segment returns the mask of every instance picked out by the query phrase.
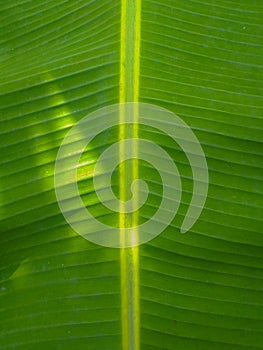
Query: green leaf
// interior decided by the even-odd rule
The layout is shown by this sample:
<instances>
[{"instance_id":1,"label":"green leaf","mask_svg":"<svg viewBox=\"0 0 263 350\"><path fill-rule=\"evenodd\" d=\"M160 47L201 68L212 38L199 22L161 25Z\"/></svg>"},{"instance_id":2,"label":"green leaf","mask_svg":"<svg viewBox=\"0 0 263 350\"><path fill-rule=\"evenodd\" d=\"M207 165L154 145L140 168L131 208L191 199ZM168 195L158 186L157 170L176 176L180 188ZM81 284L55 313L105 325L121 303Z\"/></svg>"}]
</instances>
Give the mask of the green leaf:
<instances>
[{"instance_id":1,"label":"green leaf","mask_svg":"<svg viewBox=\"0 0 263 350\"><path fill-rule=\"evenodd\" d=\"M254 350L263 348L263 262L262 201L263 183L262 171L263 45L262 2L258 0L183 1L179 0L85 0L73 1L7 0L0 3L0 133L0 201L1 205L0 238L0 349L35 349L154 350L195 349ZM203 212L196 223L187 234L181 235L180 228L190 202L193 188L191 167L181 149L169 138L152 128L140 127L140 135L161 145L174 159L180 172L184 191L181 204L173 222L160 236L137 248L115 249L98 246L78 235L66 222L59 208L54 187L54 166L59 147L70 128L91 112L115 103L137 100L166 108L176 114L191 127L201 144L207 159L209 174L209 192ZM91 162L90 168L79 168L79 190L88 209L100 219L115 225L119 215L113 215L97 201L88 172L93 167L100 153L118 139L118 131L113 129L95 139L92 149L84 152L82 160ZM147 220L159 206L161 194L159 175L144 163L138 163L140 175L147 180L152 192L145 207L138 214L138 220ZM113 189L116 195L120 193L121 181L117 170L112 179Z\"/></svg>"}]
</instances>

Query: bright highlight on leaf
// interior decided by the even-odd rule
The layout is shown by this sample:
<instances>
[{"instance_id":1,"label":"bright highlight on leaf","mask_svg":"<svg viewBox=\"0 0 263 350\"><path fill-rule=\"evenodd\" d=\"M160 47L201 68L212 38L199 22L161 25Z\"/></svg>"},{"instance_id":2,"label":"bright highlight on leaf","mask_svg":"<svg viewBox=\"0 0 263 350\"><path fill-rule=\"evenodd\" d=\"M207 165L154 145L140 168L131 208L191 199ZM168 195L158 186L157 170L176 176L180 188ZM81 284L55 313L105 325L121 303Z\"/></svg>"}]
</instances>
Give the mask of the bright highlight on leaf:
<instances>
[{"instance_id":1,"label":"bright highlight on leaf","mask_svg":"<svg viewBox=\"0 0 263 350\"><path fill-rule=\"evenodd\" d=\"M182 189L180 175L173 158L157 144L142 136L131 138L124 138L106 148L102 154L98 154L92 177L94 189L100 203L111 211L111 214L117 213L130 221L131 225L120 225L104 224L90 212L82 200L78 186L78 166L82 155L86 148L90 149L90 144L95 137L114 127L125 128L134 127L134 113L138 113L136 125L138 129L147 126L154 128L177 143L187 158L193 175L193 194L181 228L182 233L188 231L198 219L204 206L208 190L208 172L206 159L201 146L191 128L178 117L169 111L154 105L129 102L131 103L111 105L94 112L81 120L68 132L61 145L57 156L55 168L55 186L56 196L61 210L66 220L76 232L94 243L108 247L121 248L131 247L142 244L151 240L164 231L172 222L180 205ZM140 210L147 202L150 192L146 180L140 179L139 174L135 177L133 171L135 166L140 171L139 162L143 160L152 166L159 174L161 181L158 185L162 187L161 201L156 213L144 223L139 223ZM124 182L124 188L127 194L131 193L131 198L117 198L112 190L111 181L114 170L122 165L123 169L119 173L119 182ZM137 222L133 222L133 216L137 211ZM120 125L120 113L125 123ZM132 160L131 167L125 163ZM136 144L136 154L133 150Z\"/></svg>"}]
</instances>

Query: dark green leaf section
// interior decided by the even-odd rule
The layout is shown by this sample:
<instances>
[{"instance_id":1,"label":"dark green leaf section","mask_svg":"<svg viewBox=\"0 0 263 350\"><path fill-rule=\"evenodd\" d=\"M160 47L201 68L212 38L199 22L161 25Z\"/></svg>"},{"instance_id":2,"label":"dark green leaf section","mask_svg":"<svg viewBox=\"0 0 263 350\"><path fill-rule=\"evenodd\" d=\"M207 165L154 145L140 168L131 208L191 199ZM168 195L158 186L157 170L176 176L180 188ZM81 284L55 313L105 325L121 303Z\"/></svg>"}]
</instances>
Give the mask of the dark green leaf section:
<instances>
[{"instance_id":1,"label":"dark green leaf section","mask_svg":"<svg viewBox=\"0 0 263 350\"><path fill-rule=\"evenodd\" d=\"M144 0L142 8L141 85L141 100L166 107L181 117L192 127L200 141L207 156L210 178L209 192L205 208L199 220L189 233L182 235L178 233L185 209L183 204L172 226L161 236L141 248L140 268L141 273L142 348L146 350L169 349L222 349L231 350L263 348L263 276L262 195L263 189L262 166L262 132L263 86L262 82L263 52L262 40L263 30L262 20L263 10L262 1L245 2L239 1L166 1ZM183 184L188 192L189 186L188 176L182 172ZM182 171L188 166L185 160L178 158Z\"/></svg>"}]
</instances>

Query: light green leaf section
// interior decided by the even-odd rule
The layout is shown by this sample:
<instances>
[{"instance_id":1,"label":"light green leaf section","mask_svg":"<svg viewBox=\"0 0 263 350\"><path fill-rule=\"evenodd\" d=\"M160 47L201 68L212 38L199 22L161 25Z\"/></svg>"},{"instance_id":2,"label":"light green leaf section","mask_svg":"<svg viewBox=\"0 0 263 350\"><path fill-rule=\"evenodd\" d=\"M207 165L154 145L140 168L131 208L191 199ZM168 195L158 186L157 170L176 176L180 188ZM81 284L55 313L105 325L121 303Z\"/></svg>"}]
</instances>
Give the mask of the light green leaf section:
<instances>
[{"instance_id":1,"label":"light green leaf section","mask_svg":"<svg viewBox=\"0 0 263 350\"><path fill-rule=\"evenodd\" d=\"M57 205L54 189L54 164L58 148L70 127L79 120L93 110L118 101L119 77L120 5L111 1L6 1L1 3L1 97L1 255L1 289L0 308L1 330L0 349L108 349L115 350L121 348L121 311L119 254L117 250L106 249L92 244L75 234L65 221Z\"/></svg>"},{"instance_id":2,"label":"light green leaf section","mask_svg":"<svg viewBox=\"0 0 263 350\"><path fill-rule=\"evenodd\" d=\"M221 0L217 1L141 0L141 20L139 100L167 108L182 118L195 132L207 157L210 181L207 202L199 219L188 234L182 235L179 229L191 199L192 175L187 158L175 143L157 130L144 127L139 128L140 136L155 141L173 157L181 174L183 189L182 203L172 224L156 239L139 247L140 314L136 319L140 321L140 350L254 350L263 348L263 199L262 153L263 67L263 5L261 0ZM73 1L7 0L0 3L0 204L0 349L137 350L123 347L123 295L132 295L123 290L119 250L100 247L83 239L67 225L57 205L54 189L54 164L58 149L69 128L90 112L104 106L119 102L120 86L121 2L107 0ZM114 225L119 219L99 204L88 175L100 153L118 139L118 132L111 130L94 140L93 148L83 154L83 162L89 161L90 168L81 167L79 186L85 204L95 216ZM139 176L147 180L152 194L139 214L142 222L153 215L161 201L160 177L146 164L140 163ZM118 194L119 179L115 173L112 181L114 192Z\"/></svg>"}]
</instances>

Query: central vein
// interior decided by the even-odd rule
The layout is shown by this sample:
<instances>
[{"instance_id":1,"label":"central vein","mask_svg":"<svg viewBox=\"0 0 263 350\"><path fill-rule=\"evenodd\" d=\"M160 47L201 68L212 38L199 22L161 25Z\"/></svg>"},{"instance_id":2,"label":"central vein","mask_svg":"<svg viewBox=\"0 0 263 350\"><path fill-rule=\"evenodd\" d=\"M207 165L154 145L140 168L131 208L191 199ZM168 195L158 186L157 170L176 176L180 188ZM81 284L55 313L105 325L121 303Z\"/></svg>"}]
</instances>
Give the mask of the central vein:
<instances>
[{"instance_id":1,"label":"central vein","mask_svg":"<svg viewBox=\"0 0 263 350\"><path fill-rule=\"evenodd\" d=\"M121 39L120 62L120 103L138 101L139 87L140 42L141 0L121 0ZM120 253L121 275L122 319L122 350L139 350L140 346L140 321L139 298L139 252L137 246L132 248L121 248ZM138 111L134 108L132 126L125 125L124 115L122 114L120 108L120 116L119 139L133 138L133 158L132 162L122 162L125 151L121 145L119 153L120 157L119 176L120 198L123 201L129 200L131 183L138 178L137 142L138 134ZM138 224L138 213L129 214L121 213L124 208L120 207L119 224L120 228L134 227L134 242L136 242L138 235L138 231L136 227ZM135 206L138 194L134 193L134 204ZM123 243L126 237L122 237Z\"/></svg>"}]
</instances>

